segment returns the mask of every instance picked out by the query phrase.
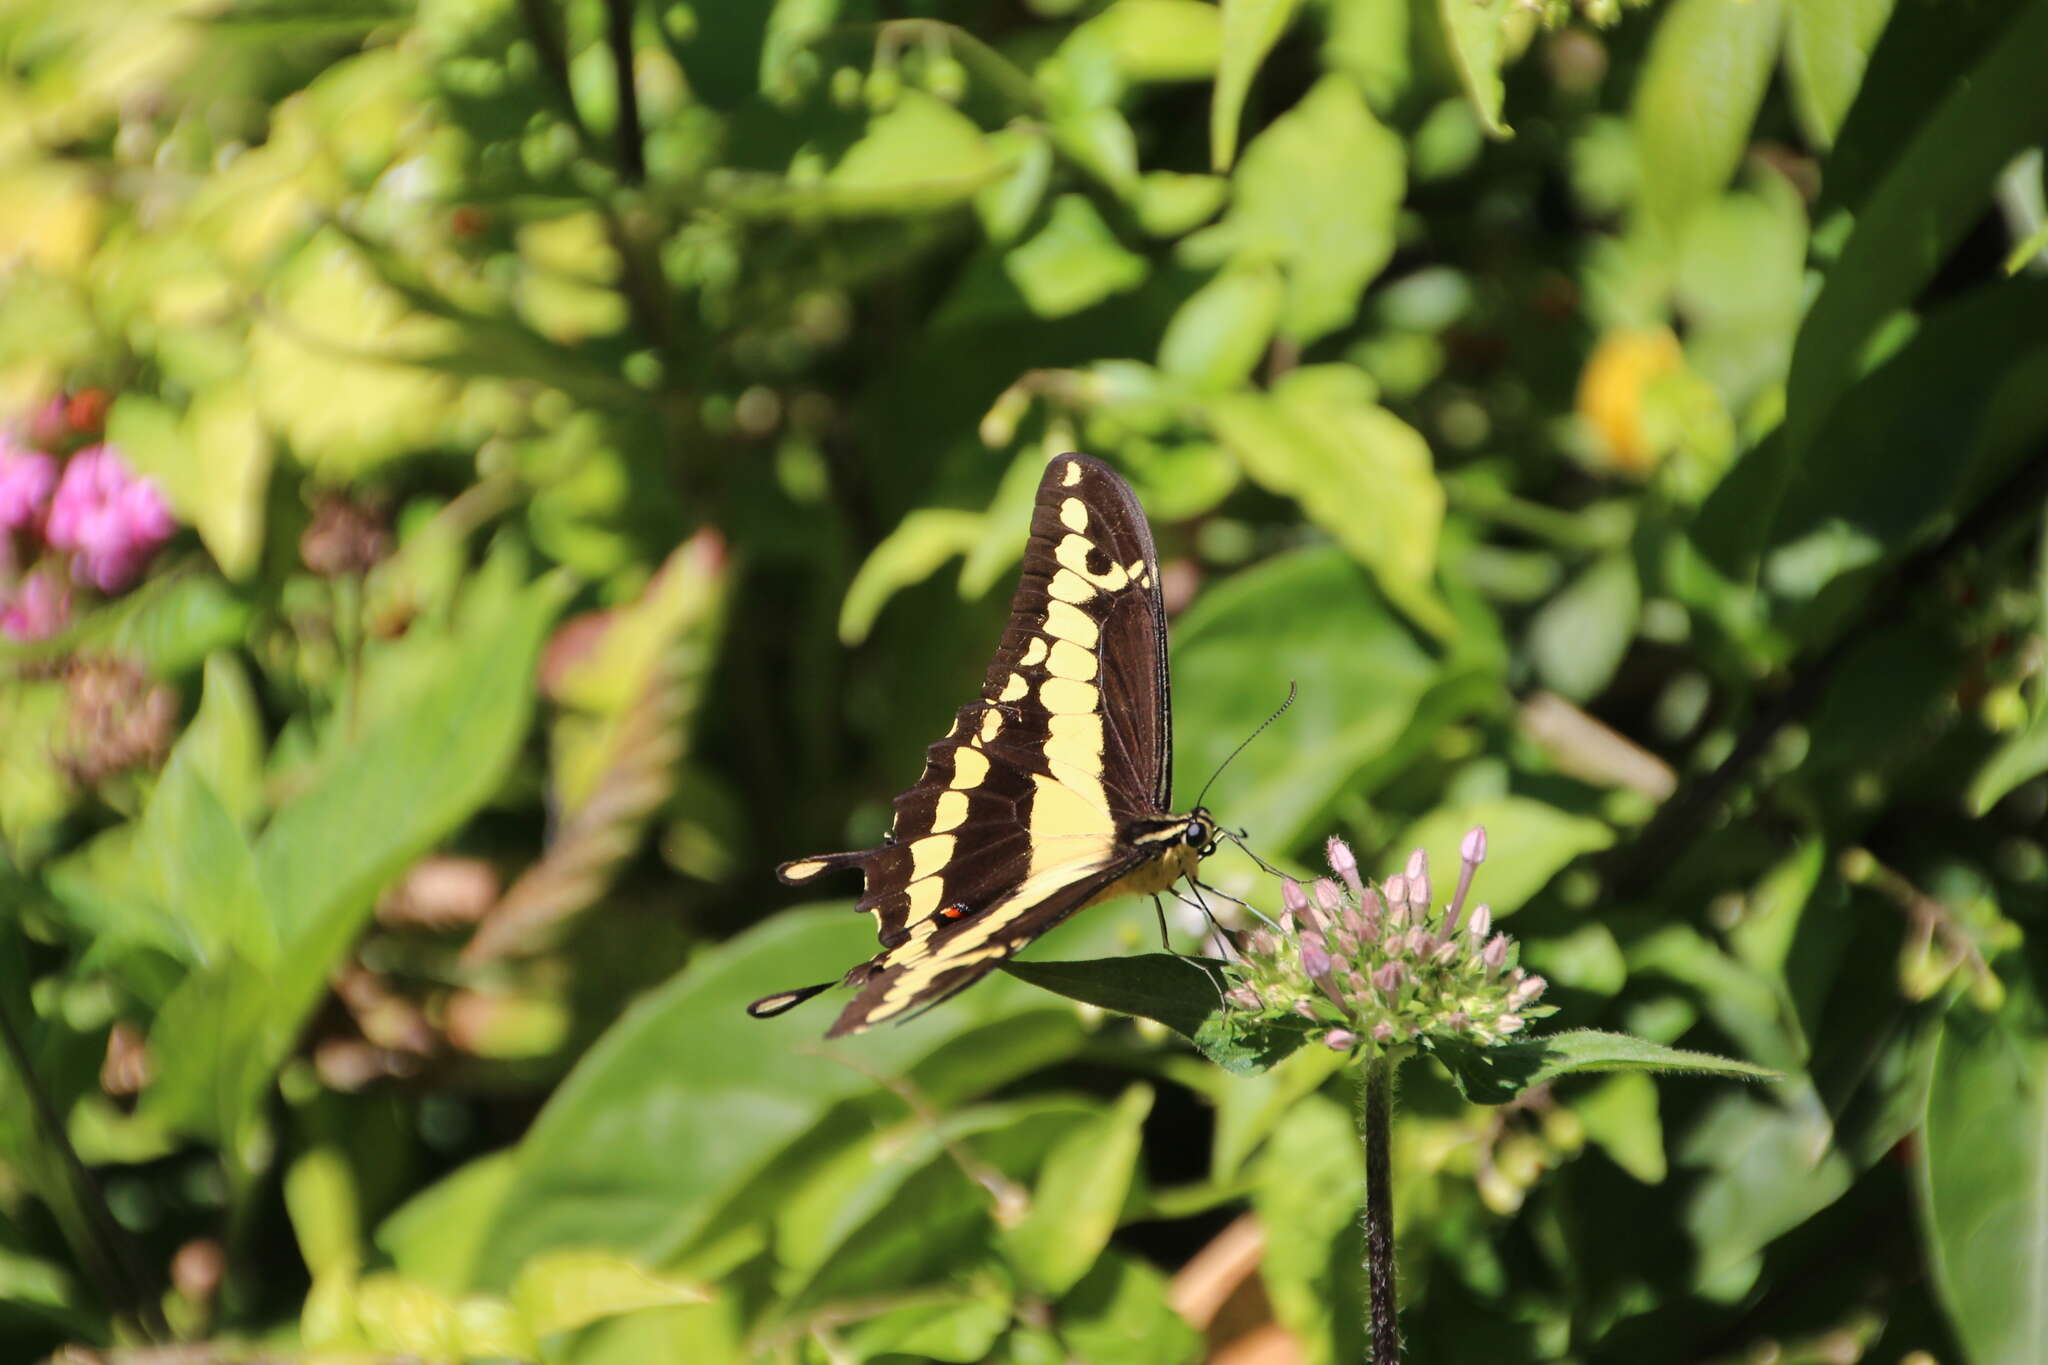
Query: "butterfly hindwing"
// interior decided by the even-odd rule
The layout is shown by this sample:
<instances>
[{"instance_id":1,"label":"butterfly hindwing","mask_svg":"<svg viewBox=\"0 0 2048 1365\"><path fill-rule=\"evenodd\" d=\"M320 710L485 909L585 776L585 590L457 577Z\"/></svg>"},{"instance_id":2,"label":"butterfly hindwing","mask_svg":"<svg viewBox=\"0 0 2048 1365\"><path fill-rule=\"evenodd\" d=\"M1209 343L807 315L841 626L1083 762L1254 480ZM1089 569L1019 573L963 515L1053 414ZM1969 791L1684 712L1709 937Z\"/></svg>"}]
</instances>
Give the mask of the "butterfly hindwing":
<instances>
[{"instance_id":1,"label":"butterfly hindwing","mask_svg":"<svg viewBox=\"0 0 2048 1365\"><path fill-rule=\"evenodd\" d=\"M875 913L882 951L846 976L858 992L830 1032L833 1037L920 1009L964 988L1061 920L1151 864L1181 865L1159 828L1175 822L1168 814L1171 744L1164 613L1153 541L1137 499L1112 469L1083 455L1062 455L1050 461L1037 493L1019 587L979 699L960 709L948 734L930 748L919 781L896 798L889 840L876 849L798 859L779 870L785 882L807 882L832 870L859 866L866 882L859 908ZM806 996L789 991L756 1003L755 1014L778 1013Z\"/></svg>"}]
</instances>

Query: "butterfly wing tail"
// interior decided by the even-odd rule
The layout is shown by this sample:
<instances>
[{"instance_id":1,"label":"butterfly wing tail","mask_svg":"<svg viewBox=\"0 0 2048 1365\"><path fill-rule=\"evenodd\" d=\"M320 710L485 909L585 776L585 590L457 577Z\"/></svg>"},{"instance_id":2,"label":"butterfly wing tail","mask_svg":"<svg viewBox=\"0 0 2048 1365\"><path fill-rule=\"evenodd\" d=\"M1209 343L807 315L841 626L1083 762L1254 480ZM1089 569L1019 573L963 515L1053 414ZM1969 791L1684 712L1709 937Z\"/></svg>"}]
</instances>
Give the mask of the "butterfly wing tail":
<instances>
[{"instance_id":1,"label":"butterfly wing tail","mask_svg":"<svg viewBox=\"0 0 2048 1365\"><path fill-rule=\"evenodd\" d=\"M839 983L835 980L791 990L782 991L759 998L746 1006L746 1012L752 1017L759 1019L772 1018L790 1010Z\"/></svg>"},{"instance_id":2,"label":"butterfly wing tail","mask_svg":"<svg viewBox=\"0 0 2048 1365\"><path fill-rule=\"evenodd\" d=\"M785 885L805 885L830 872L852 869L861 869L880 850L869 849L817 855L787 862L777 868L776 875Z\"/></svg>"}]
</instances>

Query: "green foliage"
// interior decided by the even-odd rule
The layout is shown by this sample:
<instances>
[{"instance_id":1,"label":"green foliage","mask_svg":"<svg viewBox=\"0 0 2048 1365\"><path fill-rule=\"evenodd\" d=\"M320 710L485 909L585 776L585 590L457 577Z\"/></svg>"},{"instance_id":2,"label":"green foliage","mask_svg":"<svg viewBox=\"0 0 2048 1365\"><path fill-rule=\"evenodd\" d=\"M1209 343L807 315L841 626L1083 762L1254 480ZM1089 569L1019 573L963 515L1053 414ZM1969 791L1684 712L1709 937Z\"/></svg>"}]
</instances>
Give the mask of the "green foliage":
<instances>
[{"instance_id":1,"label":"green foliage","mask_svg":"<svg viewBox=\"0 0 2048 1365\"><path fill-rule=\"evenodd\" d=\"M1135 903L1091 909L998 977L902 1028L821 1048L808 1011L763 1024L740 1006L871 953L867 917L788 904L767 870L808 850L864 846L984 667L1046 455L1086 448L1128 475L1154 523L1172 616L1178 799L1185 804L1295 683L1299 701L1203 798L1271 864L1312 873L1333 833L1386 875L1488 829L1483 882L1558 1018L1487 1051L1432 1043L1405 1066L1393 1145L1406 1335L1416 1360L2034 1359L2048 1278L2040 1234L2048 660L2048 304L2040 274L2048 0L1489 0L1042 0L996 3L248 0L192 14L139 0L29 1L0 17L0 506L20 448L66 463L103 439L157 489L177 533L104 591L38 507L0 527L0 1008L16 1040L0 1073L0 1337L22 1358L173 1336L253 1350L566 1361L1195 1361L1246 1327L1203 1274L1260 1243L1251 1293L1304 1360L1359 1359L1359 1158L1326 1022L1244 1024ZM1278 884L1230 844L1204 866L1218 914L1278 913ZM24 615L36 577L67 594L40 625Z\"/></svg>"}]
</instances>

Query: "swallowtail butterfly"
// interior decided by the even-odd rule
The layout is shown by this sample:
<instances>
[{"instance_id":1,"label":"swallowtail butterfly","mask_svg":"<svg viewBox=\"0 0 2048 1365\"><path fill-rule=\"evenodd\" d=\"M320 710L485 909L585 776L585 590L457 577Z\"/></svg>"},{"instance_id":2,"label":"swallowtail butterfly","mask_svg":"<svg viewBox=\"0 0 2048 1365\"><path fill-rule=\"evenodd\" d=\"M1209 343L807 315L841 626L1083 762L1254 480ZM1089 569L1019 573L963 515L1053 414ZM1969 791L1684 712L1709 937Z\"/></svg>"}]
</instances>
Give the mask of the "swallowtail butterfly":
<instances>
[{"instance_id":1,"label":"swallowtail butterfly","mask_svg":"<svg viewBox=\"0 0 2048 1365\"><path fill-rule=\"evenodd\" d=\"M784 884L805 885L826 873L858 867L866 883L858 908L876 916L882 950L842 978L856 993L826 1036L844 1036L934 1004L969 986L1075 911L1125 893L1158 893L1193 872L1219 836L1208 812L1171 813L1171 725L1165 613L1155 550L1143 511L1130 487L1105 463L1067 453L1051 460L1038 488L1020 582L1001 641L977 699L960 709L950 732L928 749L922 777L894 800L891 832L878 848L800 858L777 869ZM836 983L767 995L747 1008L757 1018L780 1014Z\"/></svg>"}]
</instances>

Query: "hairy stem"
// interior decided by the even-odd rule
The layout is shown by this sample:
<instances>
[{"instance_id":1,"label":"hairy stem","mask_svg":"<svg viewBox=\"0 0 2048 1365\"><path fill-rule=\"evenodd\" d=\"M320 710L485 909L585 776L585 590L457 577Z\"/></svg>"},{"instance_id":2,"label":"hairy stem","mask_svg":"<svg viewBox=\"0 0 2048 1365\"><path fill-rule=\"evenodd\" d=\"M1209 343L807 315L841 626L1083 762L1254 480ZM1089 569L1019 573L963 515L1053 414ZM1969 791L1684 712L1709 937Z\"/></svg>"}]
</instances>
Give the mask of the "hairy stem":
<instances>
[{"instance_id":1,"label":"hairy stem","mask_svg":"<svg viewBox=\"0 0 2048 1365\"><path fill-rule=\"evenodd\" d=\"M1382 1054L1366 1062L1360 1088L1359 1123L1365 1154L1367 1181L1364 1222L1369 1299L1369 1327L1372 1365L1397 1365L1400 1357L1397 1312L1389 1150L1392 1081L1395 1059Z\"/></svg>"}]
</instances>

